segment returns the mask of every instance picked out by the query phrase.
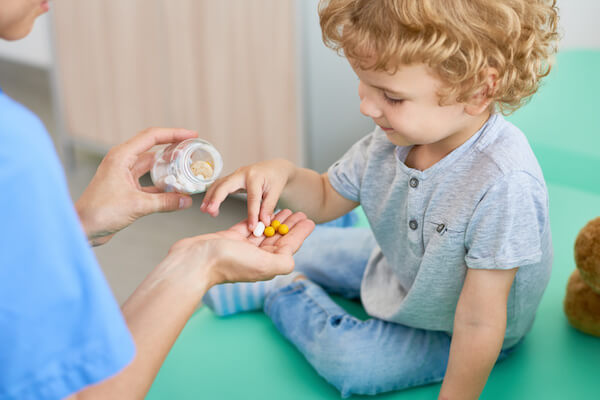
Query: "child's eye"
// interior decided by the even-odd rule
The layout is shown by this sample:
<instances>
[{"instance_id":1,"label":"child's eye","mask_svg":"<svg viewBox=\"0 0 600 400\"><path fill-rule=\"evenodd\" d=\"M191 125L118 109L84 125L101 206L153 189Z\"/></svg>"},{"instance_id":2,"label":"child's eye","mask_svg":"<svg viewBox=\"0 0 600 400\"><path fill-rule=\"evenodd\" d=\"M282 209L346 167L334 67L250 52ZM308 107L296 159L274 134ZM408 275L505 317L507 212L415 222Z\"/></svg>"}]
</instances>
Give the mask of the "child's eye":
<instances>
[{"instance_id":1,"label":"child's eye","mask_svg":"<svg viewBox=\"0 0 600 400\"><path fill-rule=\"evenodd\" d=\"M384 98L386 102L387 102L391 105L396 105L401 103L405 100L389 97L384 91L383 96Z\"/></svg>"}]
</instances>

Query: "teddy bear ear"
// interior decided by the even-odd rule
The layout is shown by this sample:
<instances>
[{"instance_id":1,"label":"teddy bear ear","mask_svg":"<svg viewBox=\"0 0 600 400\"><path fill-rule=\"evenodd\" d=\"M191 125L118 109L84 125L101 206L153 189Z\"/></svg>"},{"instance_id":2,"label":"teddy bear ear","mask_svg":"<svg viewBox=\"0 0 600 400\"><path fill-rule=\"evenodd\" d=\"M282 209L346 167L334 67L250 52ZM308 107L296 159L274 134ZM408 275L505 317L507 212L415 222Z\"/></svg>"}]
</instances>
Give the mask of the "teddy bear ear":
<instances>
[{"instance_id":1,"label":"teddy bear ear","mask_svg":"<svg viewBox=\"0 0 600 400\"><path fill-rule=\"evenodd\" d=\"M574 248L575 262L582 278L595 292L600 294L600 216L586 223L579 233L576 239Z\"/></svg>"}]
</instances>

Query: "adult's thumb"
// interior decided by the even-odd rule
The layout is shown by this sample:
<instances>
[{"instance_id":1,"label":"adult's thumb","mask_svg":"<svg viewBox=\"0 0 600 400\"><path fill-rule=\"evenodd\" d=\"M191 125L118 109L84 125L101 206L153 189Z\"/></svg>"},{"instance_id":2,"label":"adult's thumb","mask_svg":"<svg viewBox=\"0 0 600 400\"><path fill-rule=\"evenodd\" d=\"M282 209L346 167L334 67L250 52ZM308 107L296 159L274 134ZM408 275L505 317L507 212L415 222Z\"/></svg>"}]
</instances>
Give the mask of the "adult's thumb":
<instances>
[{"instance_id":1,"label":"adult's thumb","mask_svg":"<svg viewBox=\"0 0 600 400\"><path fill-rule=\"evenodd\" d=\"M189 208L192 204L192 199L189 195L185 195L174 193L159 193L157 194L151 194L150 197L151 197L150 208L147 213L148 214L159 212L166 212Z\"/></svg>"}]
</instances>

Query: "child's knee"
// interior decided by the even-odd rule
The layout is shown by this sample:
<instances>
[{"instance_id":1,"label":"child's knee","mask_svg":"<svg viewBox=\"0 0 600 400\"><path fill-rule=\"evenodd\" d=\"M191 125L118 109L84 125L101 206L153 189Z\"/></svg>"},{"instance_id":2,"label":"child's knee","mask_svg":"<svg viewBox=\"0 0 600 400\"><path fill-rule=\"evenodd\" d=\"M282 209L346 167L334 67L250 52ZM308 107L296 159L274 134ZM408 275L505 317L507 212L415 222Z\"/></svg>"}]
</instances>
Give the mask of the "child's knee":
<instances>
[{"instance_id":1,"label":"child's knee","mask_svg":"<svg viewBox=\"0 0 600 400\"><path fill-rule=\"evenodd\" d=\"M351 341L347 341L342 337L338 337L337 342L325 340L319 343L319 348L314 350L313 354L307 357L312 365L322 377L339 390L343 398L359 394L372 395L393 389L390 385L395 379L389 373L390 368L381 368L373 354L358 343ZM328 323L335 324L344 322L333 319Z\"/></svg>"},{"instance_id":2,"label":"child's knee","mask_svg":"<svg viewBox=\"0 0 600 400\"><path fill-rule=\"evenodd\" d=\"M372 369L367 361L354 358L350 353L341 353L334 355L329 355L326 359L322 358L315 362L314 368L319 372L319 374L340 391L343 398L358 394L373 395L386 390L380 383L377 376L372 376Z\"/></svg>"}]
</instances>

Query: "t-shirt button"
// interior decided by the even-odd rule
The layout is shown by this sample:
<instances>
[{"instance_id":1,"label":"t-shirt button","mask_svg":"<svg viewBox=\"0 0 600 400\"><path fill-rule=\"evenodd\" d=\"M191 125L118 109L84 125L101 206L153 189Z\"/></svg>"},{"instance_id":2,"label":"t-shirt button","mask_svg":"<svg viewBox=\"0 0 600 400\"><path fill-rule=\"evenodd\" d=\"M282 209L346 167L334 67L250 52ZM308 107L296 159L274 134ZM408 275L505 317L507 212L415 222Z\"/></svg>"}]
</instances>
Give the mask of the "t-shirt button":
<instances>
[{"instance_id":1,"label":"t-shirt button","mask_svg":"<svg viewBox=\"0 0 600 400\"><path fill-rule=\"evenodd\" d=\"M419 185L419 181L418 179L413 177L413 178L410 179L409 184L411 188L415 188Z\"/></svg>"},{"instance_id":2,"label":"t-shirt button","mask_svg":"<svg viewBox=\"0 0 600 400\"><path fill-rule=\"evenodd\" d=\"M418 228L418 222L415 220L410 220L409 225L410 229L415 230Z\"/></svg>"}]
</instances>

